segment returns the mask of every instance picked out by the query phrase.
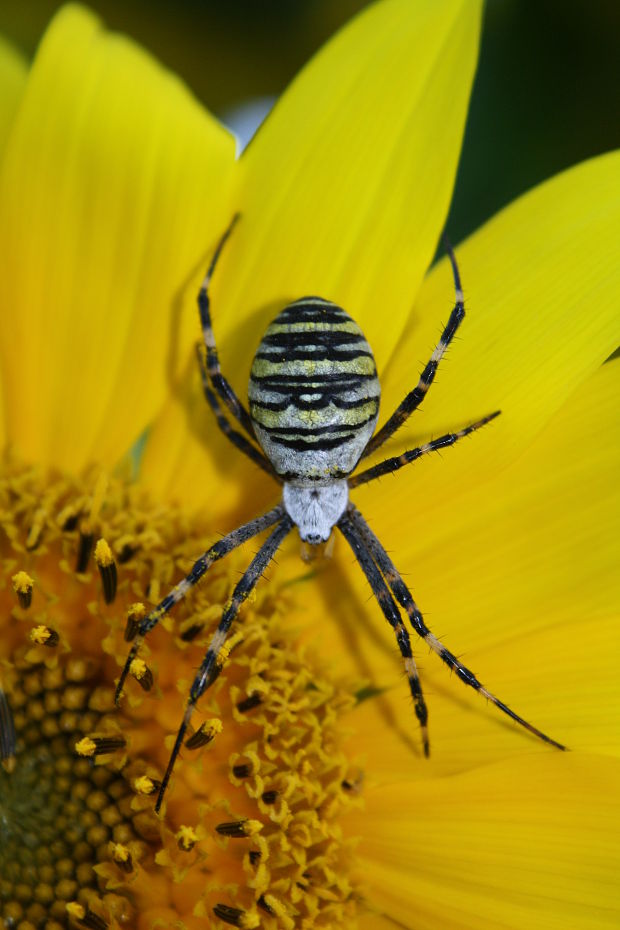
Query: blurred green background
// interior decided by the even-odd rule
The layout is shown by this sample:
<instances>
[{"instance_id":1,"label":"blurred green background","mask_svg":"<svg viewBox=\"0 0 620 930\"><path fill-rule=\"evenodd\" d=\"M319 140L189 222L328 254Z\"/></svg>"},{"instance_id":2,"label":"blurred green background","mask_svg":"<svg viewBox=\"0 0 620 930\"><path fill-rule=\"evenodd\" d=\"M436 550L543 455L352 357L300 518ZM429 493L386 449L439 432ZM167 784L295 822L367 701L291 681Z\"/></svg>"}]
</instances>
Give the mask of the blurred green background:
<instances>
[{"instance_id":1,"label":"blurred green background","mask_svg":"<svg viewBox=\"0 0 620 930\"><path fill-rule=\"evenodd\" d=\"M480 62L448 229L455 243L518 194L567 166L620 145L620 0L488 0L485 11ZM92 0L88 5L99 13L110 27L128 33L184 78L198 97L226 121L241 104L255 98L277 95L313 52L344 22L367 4L367 0L182 0ZM60 0L1 0L0 30L30 57L49 19L61 4Z\"/></svg>"}]
</instances>

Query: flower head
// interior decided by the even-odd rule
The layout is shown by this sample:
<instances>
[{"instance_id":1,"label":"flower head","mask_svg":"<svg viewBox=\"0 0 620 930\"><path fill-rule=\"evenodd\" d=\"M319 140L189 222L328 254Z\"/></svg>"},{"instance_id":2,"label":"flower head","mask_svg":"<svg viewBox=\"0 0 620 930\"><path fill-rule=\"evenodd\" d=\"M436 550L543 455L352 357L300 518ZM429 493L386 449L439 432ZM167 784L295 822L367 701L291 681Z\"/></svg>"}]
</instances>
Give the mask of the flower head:
<instances>
[{"instance_id":1,"label":"flower head","mask_svg":"<svg viewBox=\"0 0 620 930\"><path fill-rule=\"evenodd\" d=\"M402 570L412 572L416 600L451 649L468 649L468 661L497 694L573 750L557 755L501 720L429 658L421 672L430 703L431 759L423 760L392 639L341 545L327 564L307 570L290 544L237 622L185 743L160 818L152 809L196 666L250 556L242 551L217 564L148 638L132 666L123 709L113 710L113 686L128 649L124 637L183 575L217 535L268 508L278 490L227 445L209 417L190 355L198 331L192 306L211 247L237 210L243 216L213 279L212 314L224 368L241 395L259 337L278 309L305 293L317 293L348 308L377 356L385 418L408 391L449 310L452 291L448 262L440 262L425 276L447 211L476 55L480 8L470 3L384 0L353 21L301 73L238 163L231 138L171 76L125 38L108 34L80 7L66 7L53 22L28 76L13 62L0 146L0 350L7 450L1 485L5 629L2 636L0 846L4 921L90 926L173 924L251 927L517 927L613 920L618 849L609 825L617 815L617 557L618 361L602 365L618 343L617 290L618 156L613 154L575 168L519 200L458 248L469 317L421 413L390 448L400 450L499 408L503 416L484 433L392 480L360 488L355 497ZM126 452L150 424L138 483L128 482ZM589 645L584 674L584 623Z\"/></svg>"}]
</instances>

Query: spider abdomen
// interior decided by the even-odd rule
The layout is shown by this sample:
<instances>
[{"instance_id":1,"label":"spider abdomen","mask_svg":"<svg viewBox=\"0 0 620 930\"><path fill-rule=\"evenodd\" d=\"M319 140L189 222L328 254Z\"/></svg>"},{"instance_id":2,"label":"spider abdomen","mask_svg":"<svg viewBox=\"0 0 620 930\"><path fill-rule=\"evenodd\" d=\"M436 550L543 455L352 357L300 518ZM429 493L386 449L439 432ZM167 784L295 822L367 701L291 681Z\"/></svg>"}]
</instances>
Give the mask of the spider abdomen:
<instances>
[{"instance_id":1,"label":"spider abdomen","mask_svg":"<svg viewBox=\"0 0 620 930\"><path fill-rule=\"evenodd\" d=\"M286 307L270 324L259 346L252 365L249 387L250 414L258 440L279 476L298 483L328 481L348 475L355 467L375 428L379 410L380 388L372 351L357 323L341 307L317 297L305 297Z\"/></svg>"}]
</instances>

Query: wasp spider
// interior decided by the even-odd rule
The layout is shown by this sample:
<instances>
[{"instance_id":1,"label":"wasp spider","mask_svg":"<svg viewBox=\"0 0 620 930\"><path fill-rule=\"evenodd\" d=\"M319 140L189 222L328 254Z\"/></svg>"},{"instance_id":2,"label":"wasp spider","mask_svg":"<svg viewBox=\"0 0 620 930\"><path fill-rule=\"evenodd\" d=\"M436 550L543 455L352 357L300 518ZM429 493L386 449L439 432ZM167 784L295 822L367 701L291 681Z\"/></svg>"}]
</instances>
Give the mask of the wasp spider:
<instances>
[{"instance_id":1,"label":"wasp spider","mask_svg":"<svg viewBox=\"0 0 620 930\"><path fill-rule=\"evenodd\" d=\"M409 464L424 455L450 446L497 417L498 410L468 425L352 475L360 461L383 445L419 406L433 382L439 364L465 315L459 273L453 250L447 245L456 291L455 304L443 333L415 388L410 391L381 429L374 433L379 411L380 385L371 348L357 323L340 307L319 297L303 297L283 309L268 327L254 357L249 382L249 411L244 406L221 371L210 317L209 286L220 253L236 221L235 217L217 246L197 299L207 355L201 345L197 347L205 396L223 433L235 446L282 485L282 503L221 538L197 560L188 575L139 623L129 621L125 639L133 642L115 692L118 703L128 672L143 640L169 610L202 578L212 564L245 542L268 529L272 530L235 588L191 686L184 715L157 799L158 810L196 703L218 674L218 656L241 607L285 538L296 525L302 541L312 546L327 542L335 526L347 540L395 636L403 659L426 756L429 752L426 706L407 629L399 612L402 607L415 631L458 677L531 733L560 749L566 748L537 729L496 698L430 631L409 590L379 539L349 498L350 490ZM237 421L242 431L232 428L223 408Z\"/></svg>"}]
</instances>

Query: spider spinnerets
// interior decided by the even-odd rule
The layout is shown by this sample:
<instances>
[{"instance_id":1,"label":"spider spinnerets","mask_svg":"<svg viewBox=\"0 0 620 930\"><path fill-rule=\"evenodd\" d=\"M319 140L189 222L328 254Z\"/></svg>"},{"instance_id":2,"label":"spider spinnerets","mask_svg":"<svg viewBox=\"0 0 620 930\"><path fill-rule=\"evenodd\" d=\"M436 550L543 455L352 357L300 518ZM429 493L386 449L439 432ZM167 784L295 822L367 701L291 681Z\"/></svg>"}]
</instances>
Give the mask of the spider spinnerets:
<instances>
[{"instance_id":1,"label":"spider spinnerets","mask_svg":"<svg viewBox=\"0 0 620 930\"><path fill-rule=\"evenodd\" d=\"M185 711L155 805L158 811L195 705L218 674L218 657L238 612L286 536L296 525L302 541L315 546L328 540L335 526L348 542L396 638L403 659L426 756L429 752L427 711L408 632L399 610L404 610L413 629L458 677L531 733L561 750L566 748L524 720L488 690L430 631L410 592L385 549L349 496L350 489L399 469L423 455L449 446L498 417L499 410L454 431L352 475L359 462L389 439L421 403L433 381L441 359L465 316L459 272L453 250L446 244L455 282L455 305L435 349L415 386L375 434L381 392L372 351L359 326L341 307L319 297L305 297L287 306L269 325L254 357L249 384L249 411L244 407L221 370L210 317L209 284L220 254L238 218L237 214L217 245L198 297L206 358L201 344L197 348L205 396L223 433L239 449L283 486L282 503L221 538L197 560L188 575L140 623L128 622L125 639L133 642L116 688L116 702L144 638L164 616L198 582L213 563L264 530L272 529L234 590L192 684ZM242 431L232 427L223 408L237 421Z\"/></svg>"}]
</instances>

